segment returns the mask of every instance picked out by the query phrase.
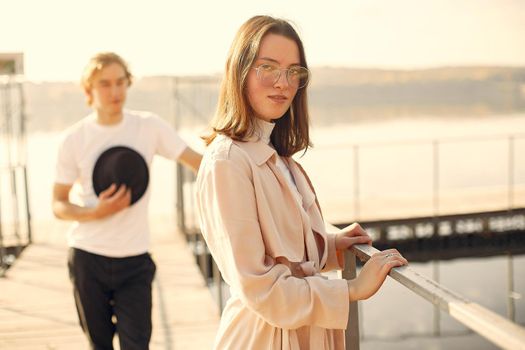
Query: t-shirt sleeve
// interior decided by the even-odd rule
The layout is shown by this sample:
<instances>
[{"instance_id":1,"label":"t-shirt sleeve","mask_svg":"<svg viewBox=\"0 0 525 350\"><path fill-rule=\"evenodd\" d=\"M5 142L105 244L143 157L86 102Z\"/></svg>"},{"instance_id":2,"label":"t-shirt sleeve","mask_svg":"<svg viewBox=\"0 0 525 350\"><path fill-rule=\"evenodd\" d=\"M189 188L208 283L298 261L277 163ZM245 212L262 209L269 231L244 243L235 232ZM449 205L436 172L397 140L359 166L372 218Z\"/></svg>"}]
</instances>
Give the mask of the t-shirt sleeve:
<instances>
[{"instance_id":1,"label":"t-shirt sleeve","mask_svg":"<svg viewBox=\"0 0 525 350\"><path fill-rule=\"evenodd\" d=\"M79 175L79 171L74 152L73 137L70 135L66 135L68 136L63 137L61 141L59 146L57 160L56 164L55 179L55 183L71 185L78 179Z\"/></svg>"},{"instance_id":2,"label":"t-shirt sleeve","mask_svg":"<svg viewBox=\"0 0 525 350\"><path fill-rule=\"evenodd\" d=\"M169 123L157 116L151 116L152 122L155 132L157 143L156 141L156 146L155 153L160 155L168 159L177 160L183 152L187 147L187 145L184 140L183 140Z\"/></svg>"}]
</instances>

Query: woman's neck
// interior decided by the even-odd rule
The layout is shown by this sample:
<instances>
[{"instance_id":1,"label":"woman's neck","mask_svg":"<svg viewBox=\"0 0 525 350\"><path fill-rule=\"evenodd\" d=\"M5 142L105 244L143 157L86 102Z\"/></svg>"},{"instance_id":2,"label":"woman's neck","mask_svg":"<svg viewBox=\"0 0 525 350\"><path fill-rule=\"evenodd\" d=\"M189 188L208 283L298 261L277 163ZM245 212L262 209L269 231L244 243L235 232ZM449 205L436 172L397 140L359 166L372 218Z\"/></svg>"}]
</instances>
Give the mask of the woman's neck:
<instances>
[{"instance_id":1,"label":"woman's neck","mask_svg":"<svg viewBox=\"0 0 525 350\"><path fill-rule=\"evenodd\" d=\"M270 137L274 127L275 127L275 123L269 122L259 118L255 118L255 133L264 143L269 144L270 142Z\"/></svg>"}]
</instances>

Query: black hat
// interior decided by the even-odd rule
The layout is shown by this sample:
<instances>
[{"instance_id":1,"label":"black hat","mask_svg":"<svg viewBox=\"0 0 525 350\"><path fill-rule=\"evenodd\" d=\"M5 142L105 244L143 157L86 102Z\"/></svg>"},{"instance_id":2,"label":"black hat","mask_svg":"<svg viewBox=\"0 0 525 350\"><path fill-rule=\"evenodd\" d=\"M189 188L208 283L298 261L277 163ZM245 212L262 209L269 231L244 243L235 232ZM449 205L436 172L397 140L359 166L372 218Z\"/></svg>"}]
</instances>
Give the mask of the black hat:
<instances>
[{"instance_id":1,"label":"black hat","mask_svg":"<svg viewBox=\"0 0 525 350\"><path fill-rule=\"evenodd\" d=\"M113 182L118 187L123 184L129 189L131 189L131 204L133 204L141 198L147 189L149 181L149 174L148 167L144 159L139 153L132 149L124 146L117 146L108 149L100 155L95 164L92 177L93 186L95 193L99 196L101 192L107 189Z\"/></svg>"}]
</instances>

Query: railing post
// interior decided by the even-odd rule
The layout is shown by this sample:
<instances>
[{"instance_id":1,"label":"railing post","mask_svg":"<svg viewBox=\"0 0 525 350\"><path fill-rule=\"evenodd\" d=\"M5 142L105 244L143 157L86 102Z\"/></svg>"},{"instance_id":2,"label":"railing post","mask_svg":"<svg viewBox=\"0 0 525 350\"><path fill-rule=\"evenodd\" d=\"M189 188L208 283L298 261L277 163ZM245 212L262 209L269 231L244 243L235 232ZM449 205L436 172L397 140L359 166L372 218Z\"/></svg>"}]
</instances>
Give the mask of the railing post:
<instances>
[{"instance_id":1,"label":"railing post","mask_svg":"<svg viewBox=\"0 0 525 350\"><path fill-rule=\"evenodd\" d=\"M434 307L433 316L433 330L434 336L440 336L441 332L440 331L440 327L441 311L439 307L440 306L435 305ZM438 260L434 260L432 263L433 269L433 278L438 284L440 280L439 262Z\"/></svg>"},{"instance_id":2,"label":"railing post","mask_svg":"<svg viewBox=\"0 0 525 350\"><path fill-rule=\"evenodd\" d=\"M508 210L512 210L514 203L514 137L509 135L508 144Z\"/></svg>"},{"instance_id":3,"label":"railing post","mask_svg":"<svg viewBox=\"0 0 525 350\"><path fill-rule=\"evenodd\" d=\"M359 329L358 302L356 301L350 303L349 313L347 327L345 333L345 345L346 350L359 350L359 340L360 342ZM356 278L356 256L350 251L345 252L345 267L342 273L342 278L349 280Z\"/></svg>"},{"instance_id":4,"label":"railing post","mask_svg":"<svg viewBox=\"0 0 525 350\"><path fill-rule=\"evenodd\" d=\"M509 251L507 258L507 315L509 319L514 322L515 320L514 286L513 257ZM509 135L508 142L508 209L510 213L514 206L514 137Z\"/></svg>"},{"instance_id":5,"label":"railing post","mask_svg":"<svg viewBox=\"0 0 525 350\"><path fill-rule=\"evenodd\" d=\"M27 149L26 126L27 118L25 105L26 107L25 97L22 83L19 83L20 105L20 116L21 120L20 125L20 131L22 139L23 151L23 160L22 164L23 170L23 176L25 196L25 204L27 224L27 237L28 241L27 244L31 244L32 242L31 215L30 211L29 198L28 177L27 170Z\"/></svg>"},{"instance_id":6,"label":"railing post","mask_svg":"<svg viewBox=\"0 0 525 350\"><path fill-rule=\"evenodd\" d=\"M177 162L175 166L176 172L176 212L177 224L182 233L185 235L187 234L186 229L184 213L184 196L183 192L184 182L184 170L182 165ZM179 93L178 88L179 82L177 76L171 81L173 82L172 87L173 99L176 100L173 112L173 126L175 130L178 130L179 126L180 111L179 106L179 98L178 100Z\"/></svg>"},{"instance_id":7,"label":"railing post","mask_svg":"<svg viewBox=\"0 0 525 350\"><path fill-rule=\"evenodd\" d=\"M0 198L0 277L3 277L4 275L5 268L4 263L6 256L6 250L4 245L2 227L2 223L1 216L2 212L1 207L1 195ZM2 175L1 169L0 168L0 178Z\"/></svg>"},{"instance_id":8,"label":"railing post","mask_svg":"<svg viewBox=\"0 0 525 350\"><path fill-rule=\"evenodd\" d=\"M440 210L439 193L439 140L434 140L432 144L433 152L433 203L434 225L433 233L435 236L439 235L438 221L437 219ZM433 309L433 332L435 336L440 336L440 324L441 312L439 306L435 305ZM439 283L439 261L432 261L433 269L433 278Z\"/></svg>"},{"instance_id":9,"label":"railing post","mask_svg":"<svg viewBox=\"0 0 525 350\"><path fill-rule=\"evenodd\" d=\"M515 322L515 304L514 300L515 296L514 287L514 277L513 260L513 256L510 252L507 257L507 273L508 271L507 279L507 315L510 321Z\"/></svg>"},{"instance_id":10,"label":"railing post","mask_svg":"<svg viewBox=\"0 0 525 350\"><path fill-rule=\"evenodd\" d=\"M27 168L25 164L23 166L24 185L25 197L26 208L27 228L28 240L27 244L31 244L33 240L32 236L31 221L31 216L29 204L29 196L28 181Z\"/></svg>"},{"instance_id":11,"label":"railing post","mask_svg":"<svg viewBox=\"0 0 525 350\"><path fill-rule=\"evenodd\" d=\"M187 235L186 228L184 212L184 196L183 192L184 184L184 171L183 167L180 163L176 163L175 168L176 166L176 199L177 197L176 203L177 223L179 228L184 235Z\"/></svg>"},{"instance_id":12,"label":"railing post","mask_svg":"<svg viewBox=\"0 0 525 350\"><path fill-rule=\"evenodd\" d=\"M208 278L209 274L208 263L208 255L207 246L205 241L202 235L198 235L198 241L197 239L198 244L197 249L196 249L199 255L198 254L198 259L202 274L206 283L206 285L209 285L209 281Z\"/></svg>"},{"instance_id":13,"label":"railing post","mask_svg":"<svg viewBox=\"0 0 525 350\"><path fill-rule=\"evenodd\" d=\"M356 221L359 219L360 215L359 194L359 148L358 144L353 146L354 158L354 217Z\"/></svg>"}]
</instances>

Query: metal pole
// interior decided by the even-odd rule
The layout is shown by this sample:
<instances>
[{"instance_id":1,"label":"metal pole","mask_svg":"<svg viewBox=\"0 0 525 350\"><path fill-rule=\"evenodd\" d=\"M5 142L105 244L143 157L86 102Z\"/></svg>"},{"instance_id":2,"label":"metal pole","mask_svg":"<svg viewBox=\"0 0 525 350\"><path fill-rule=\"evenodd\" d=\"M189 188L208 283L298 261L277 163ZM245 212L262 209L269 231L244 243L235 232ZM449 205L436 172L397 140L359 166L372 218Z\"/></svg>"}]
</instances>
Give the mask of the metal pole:
<instances>
[{"instance_id":1,"label":"metal pole","mask_svg":"<svg viewBox=\"0 0 525 350\"><path fill-rule=\"evenodd\" d=\"M434 140L432 144L433 152L433 211L434 217L433 234L438 236L439 232L438 224L439 208L439 150L439 140ZM440 336L440 320L441 312L439 306L435 305L433 311L433 332L435 336ZM433 261L433 278L439 283L439 261Z\"/></svg>"},{"instance_id":2,"label":"metal pole","mask_svg":"<svg viewBox=\"0 0 525 350\"><path fill-rule=\"evenodd\" d=\"M345 333L345 346L346 350L359 350L360 343L359 328L359 321L358 302L356 301L350 303L347 327ZM351 280L356 278L356 256L350 251L345 252L345 267L342 273L342 278L347 280Z\"/></svg>"},{"instance_id":3,"label":"metal pole","mask_svg":"<svg viewBox=\"0 0 525 350\"><path fill-rule=\"evenodd\" d=\"M31 220L31 215L29 207L29 202L28 183L27 170L25 165L24 164L23 169L24 182L25 194L26 209L27 219L27 224L28 242L26 243L30 244L32 243L32 239Z\"/></svg>"},{"instance_id":4,"label":"metal pole","mask_svg":"<svg viewBox=\"0 0 525 350\"><path fill-rule=\"evenodd\" d=\"M434 305L433 316L433 330L434 336L440 336L440 313L441 311L439 307L439 306ZM433 272L433 278L438 284L440 281L440 277L439 262L438 260L434 260L433 262L432 260Z\"/></svg>"},{"instance_id":5,"label":"metal pole","mask_svg":"<svg viewBox=\"0 0 525 350\"><path fill-rule=\"evenodd\" d=\"M176 204L177 216L177 220L178 226L183 234L187 235L187 228L185 223L184 208L184 196L183 192L184 188L184 171L183 167L180 163L176 163L176 168L177 191L176 196L177 200Z\"/></svg>"},{"instance_id":6,"label":"metal pole","mask_svg":"<svg viewBox=\"0 0 525 350\"><path fill-rule=\"evenodd\" d=\"M439 216L440 205L439 200L439 140L434 140L432 144L433 146L433 213L435 217ZM435 228L434 233L437 233L437 230Z\"/></svg>"},{"instance_id":7,"label":"metal pole","mask_svg":"<svg viewBox=\"0 0 525 350\"><path fill-rule=\"evenodd\" d=\"M515 310L514 291L514 287L513 256L509 251L507 261L507 269L508 273L507 280L507 313L508 317L511 321L515 322ZM511 135L508 140L508 210L510 214L514 206L514 137Z\"/></svg>"},{"instance_id":8,"label":"metal pole","mask_svg":"<svg viewBox=\"0 0 525 350\"><path fill-rule=\"evenodd\" d=\"M25 197L27 233L28 244L32 244L31 217L29 199L28 185L27 166L27 150L26 127L26 119L27 117L25 113L25 97L23 89L23 85L21 82L19 85L19 89L21 105L20 116L21 120L20 125L21 131L21 147L23 150L23 160L21 161L23 168L24 185Z\"/></svg>"},{"instance_id":9,"label":"metal pole","mask_svg":"<svg viewBox=\"0 0 525 350\"><path fill-rule=\"evenodd\" d=\"M359 193L359 148L358 144L353 146L354 160L354 221L358 220L360 216Z\"/></svg>"},{"instance_id":10,"label":"metal pole","mask_svg":"<svg viewBox=\"0 0 525 350\"><path fill-rule=\"evenodd\" d=\"M15 83L9 81L8 86L8 100L6 105L7 127L7 138L8 166L10 170L11 193L12 211L12 218L14 223L13 228L13 235L15 239L16 251L16 256L18 256L21 250L20 222L18 206L17 179L16 174L18 166L18 157L13 157L13 145L15 150L15 154L18 155L18 150L16 146L18 139L17 135L13 104L13 95Z\"/></svg>"},{"instance_id":11,"label":"metal pole","mask_svg":"<svg viewBox=\"0 0 525 350\"><path fill-rule=\"evenodd\" d=\"M515 317L514 286L514 276L513 261L513 257L511 253L509 253L507 259L507 273L508 271L507 280L507 314L510 321L515 322Z\"/></svg>"},{"instance_id":12,"label":"metal pole","mask_svg":"<svg viewBox=\"0 0 525 350\"><path fill-rule=\"evenodd\" d=\"M198 243L198 247L197 251L199 255L198 259L201 270L201 271L207 286L209 283L209 278L208 280L209 275L208 262L208 251L206 243L201 235L199 235Z\"/></svg>"},{"instance_id":13,"label":"metal pole","mask_svg":"<svg viewBox=\"0 0 525 350\"><path fill-rule=\"evenodd\" d=\"M510 212L514 206L514 137L509 135L508 144L508 208Z\"/></svg>"},{"instance_id":14,"label":"metal pole","mask_svg":"<svg viewBox=\"0 0 525 350\"><path fill-rule=\"evenodd\" d=\"M3 277L5 271L5 267L4 263L6 255L6 252L3 239L2 211L1 209L2 197L0 191L0 277ZM5 96L5 86L0 83L0 87L2 91L2 94L0 94L0 101L4 102ZM2 119L0 120L0 141L2 141L3 127L4 127ZM1 185L2 167L0 167L0 187ZM0 113L4 114L4 108L0 109ZM0 157L2 154L0 151ZM0 163L1 165L1 158Z\"/></svg>"},{"instance_id":15,"label":"metal pole","mask_svg":"<svg viewBox=\"0 0 525 350\"><path fill-rule=\"evenodd\" d=\"M184 217L184 197L183 193L184 181L183 182L184 173L183 175L184 170L181 164L177 163L175 167L176 173L176 193L175 195L176 199L175 208L176 212L177 224L182 233L186 235L186 229ZM173 77L173 98L175 102L174 113L173 126L176 131L178 129L179 117L179 107L178 84L179 82L177 77Z\"/></svg>"},{"instance_id":16,"label":"metal pole","mask_svg":"<svg viewBox=\"0 0 525 350\"><path fill-rule=\"evenodd\" d=\"M4 264L6 256L6 250L4 245L3 236L2 218L1 201L1 194L0 197L0 277L3 277L5 270L5 264ZM1 179L1 168L0 170L0 181ZM1 180L0 183L1 185Z\"/></svg>"}]
</instances>

